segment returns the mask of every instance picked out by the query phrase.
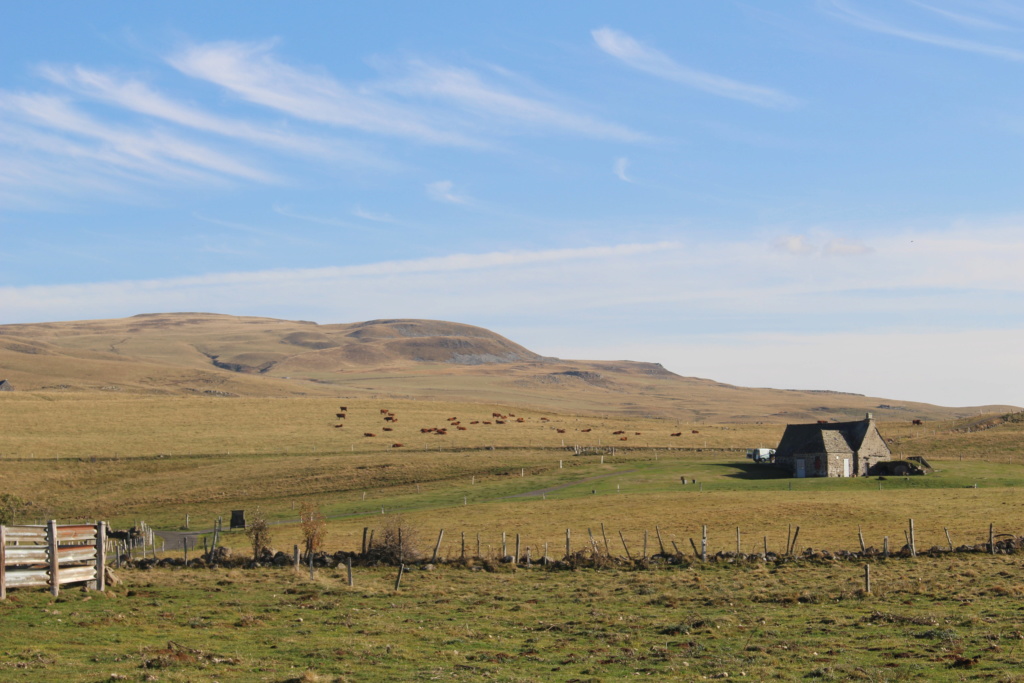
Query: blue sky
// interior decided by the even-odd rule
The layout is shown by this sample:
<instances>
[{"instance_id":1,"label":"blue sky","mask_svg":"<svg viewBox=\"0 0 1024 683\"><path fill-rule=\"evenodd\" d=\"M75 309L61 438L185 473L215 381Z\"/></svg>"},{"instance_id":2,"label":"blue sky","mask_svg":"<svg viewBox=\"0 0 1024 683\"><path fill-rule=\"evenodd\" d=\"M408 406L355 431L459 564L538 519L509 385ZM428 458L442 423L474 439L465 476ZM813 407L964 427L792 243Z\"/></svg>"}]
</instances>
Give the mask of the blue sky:
<instances>
[{"instance_id":1,"label":"blue sky","mask_svg":"<svg viewBox=\"0 0 1024 683\"><path fill-rule=\"evenodd\" d=\"M548 356L657 361L675 372L749 386L828 389L952 405L1024 402L1022 294L1024 287L1024 4L999 0L813 0L784 3L757 1L628 4L605 2L432 3L104 2L5 3L0 36L0 323L102 318L185 310L338 322L397 317L437 318L485 326Z\"/></svg>"}]
</instances>

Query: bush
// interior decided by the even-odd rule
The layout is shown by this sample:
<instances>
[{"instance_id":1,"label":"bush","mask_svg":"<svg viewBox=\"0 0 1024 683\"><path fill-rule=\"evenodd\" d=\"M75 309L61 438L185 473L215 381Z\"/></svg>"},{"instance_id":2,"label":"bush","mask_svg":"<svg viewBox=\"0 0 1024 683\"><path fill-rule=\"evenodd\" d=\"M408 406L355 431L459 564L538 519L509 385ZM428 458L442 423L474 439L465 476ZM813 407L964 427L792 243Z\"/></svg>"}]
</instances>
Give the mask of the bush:
<instances>
[{"instance_id":1,"label":"bush","mask_svg":"<svg viewBox=\"0 0 1024 683\"><path fill-rule=\"evenodd\" d=\"M375 560L392 564L398 564L417 561L421 557L416 548L419 535L416 529L406 524L400 516L395 516L388 519L380 533L379 538L375 540L368 554Z\"/></svg>"},{"instance_id":2,"label":"bush","mask_svg":"<svg viewBox=\"0 0 1024 683\"><path fill-rule=\"evenodd\" d=\"M258 506L251 516L251 521L247 522L246 532L253 549L253 556L254 560L258 561L263 553L270 550L271 536L269 524L266 518Z\"/></svg>"},{"instance_id":3,"label":"bush","mask_svg":"<svg viewBox=\"0 0 1024 683\"><path fill-rule=\"evenodd\" d=\"M326 518L314 504L306 502L301 505L300 512L300 527L307 557L316 552L323 550L327 533L326 524Z\"/></svg>"}]
</instances>

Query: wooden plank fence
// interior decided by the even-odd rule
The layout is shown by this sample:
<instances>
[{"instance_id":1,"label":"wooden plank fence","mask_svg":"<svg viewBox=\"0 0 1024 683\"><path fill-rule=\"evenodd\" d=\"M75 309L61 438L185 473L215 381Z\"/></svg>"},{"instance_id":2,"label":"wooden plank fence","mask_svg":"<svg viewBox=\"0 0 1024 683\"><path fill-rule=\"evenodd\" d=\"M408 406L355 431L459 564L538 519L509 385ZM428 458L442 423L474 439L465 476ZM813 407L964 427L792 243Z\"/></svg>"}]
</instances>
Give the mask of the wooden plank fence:
<instances>
[{"instance_id":1,"label":"wooden plank fence","mask_svg":"<svg viewBox=\"0 0 1024 683\"><path fill-rule=\"evenodd\" d=\"M82 525L58 525L53 519L44 525L0 526L0 600L6 599L7 588L49 587L52 594L57 596L62 585L85 582L90 589L105 590L106 535L107 527L105 522Z\"/></svg>"}]
</instances>

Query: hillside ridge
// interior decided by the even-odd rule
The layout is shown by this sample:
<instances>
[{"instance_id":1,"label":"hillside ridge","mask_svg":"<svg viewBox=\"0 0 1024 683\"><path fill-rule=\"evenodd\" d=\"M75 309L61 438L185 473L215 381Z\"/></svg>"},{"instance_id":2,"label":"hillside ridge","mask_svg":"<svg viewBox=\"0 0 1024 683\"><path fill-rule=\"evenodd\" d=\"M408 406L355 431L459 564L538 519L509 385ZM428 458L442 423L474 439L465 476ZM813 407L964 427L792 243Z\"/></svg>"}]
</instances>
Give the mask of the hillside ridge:
<instances>
[{"instance_id":1,"label":"hillside ridge","mask_svg":"<svg viewBox=\"0 0 1024 683\"><path fill-rule=\"evenodd\" d=\"M660 416L693 421L794 421L824 419L857 419L870 410L881 419L941 419L1014 408L1009 406L951 408L816 389L807 390L748 388L675 374L658 363L625 360L585 361L546 357L486 328L450 321L397 318L331 324L201 312L143 313L128 318L0 325L0 376L19 391L118 391L135 394L289 397L294 396L366 396L469 401L532 406L571 412Z\"/></svg>"}]
</instances>

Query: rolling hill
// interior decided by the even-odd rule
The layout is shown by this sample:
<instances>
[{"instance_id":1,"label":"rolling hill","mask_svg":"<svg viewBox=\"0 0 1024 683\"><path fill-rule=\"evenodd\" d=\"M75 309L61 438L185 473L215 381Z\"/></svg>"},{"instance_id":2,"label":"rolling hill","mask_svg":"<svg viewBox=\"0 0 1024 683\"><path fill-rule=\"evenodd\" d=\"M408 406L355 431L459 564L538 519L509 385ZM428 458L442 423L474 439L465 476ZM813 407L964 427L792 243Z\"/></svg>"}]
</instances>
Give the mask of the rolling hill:
<instances>
[{"instance_id":1,"label":"rolling hill","mask_svg":"<svg viewBox=\"0 0 1024 683\"><path fill-rule=\"evenodd\" d=\"M743 388L706 379L678 376L656 363L625 361L577 361L543 357L489 330L459 323L428 320L398 319L324 325L308 322L202 313L142 314L125 319L0 325L0 379L6 379L19 391L116 391L141 394L287 397L292 396L384 397L488 402L536 407L567 412L662 416L711 422L752 421L788 422L821 419L853 419L870 410L882 420L941 419L1009 409L1005 406L950 408L836 392Z\"/></svg>"}]
</instances>

